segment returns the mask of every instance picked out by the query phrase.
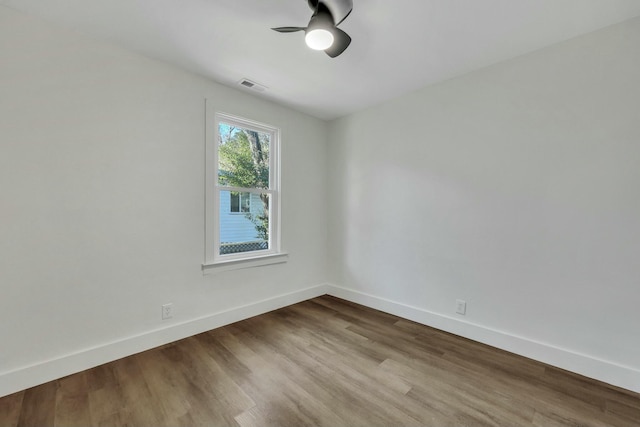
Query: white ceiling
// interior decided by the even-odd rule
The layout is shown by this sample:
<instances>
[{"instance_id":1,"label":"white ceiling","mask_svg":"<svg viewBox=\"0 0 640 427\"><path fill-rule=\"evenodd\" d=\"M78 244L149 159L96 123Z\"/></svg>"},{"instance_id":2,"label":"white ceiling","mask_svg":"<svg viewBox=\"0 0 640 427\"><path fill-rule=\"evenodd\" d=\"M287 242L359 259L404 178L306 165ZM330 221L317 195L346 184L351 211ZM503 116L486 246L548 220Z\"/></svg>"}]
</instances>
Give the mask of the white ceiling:
<instances>
[{"instance_id":1,"label":"white ceiling","mask_svg":"<svg viewBox=\"0 0 640 427\"><path fill-rule=\"evenodd\" d=\"M640 15L640 0L355 0L353 13L339 26L353 37L352 45L339 57L332 59L323 53L310 50L304 44L304 33L280 34L269 29L276 26L306 26L311 14L306 0L0 0L0 4L36 15L95 37L107 40L137 52L175 64L234 88L242 78L248 78L268 88L261 96L323 119L333 119L381 102L407 92Z\"/></svg>"}]
</instances>

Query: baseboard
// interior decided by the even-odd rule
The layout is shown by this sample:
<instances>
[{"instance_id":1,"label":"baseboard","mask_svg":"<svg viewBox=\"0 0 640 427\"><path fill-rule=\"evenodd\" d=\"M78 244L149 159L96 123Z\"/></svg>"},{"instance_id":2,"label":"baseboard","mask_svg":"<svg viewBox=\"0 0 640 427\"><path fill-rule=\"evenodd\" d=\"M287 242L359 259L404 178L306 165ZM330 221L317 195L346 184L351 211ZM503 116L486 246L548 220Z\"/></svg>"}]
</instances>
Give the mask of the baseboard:
<instances>
[{"instance_id":1,"label":"baseboard","mask_svg":"<svg viewBox=\"0 0 640 427\"><path fill-rule=\"evenodd\" d=\"M444 315L361 292L329 284L327 294L388 313L495 347L569 371L619 387L640 393L640 371L630 367L620 365L613 362L599 359L546 343L539 342Z\"/></svg>"},{"instance_id":2,"label":"baseboard","mask_svg":"<svg viewBox=\"0 0 640 427\"><path fill-rule=\"evenodd\" d=\"M326 294L329 286L323 284L238 307L233 308L199 318L161 328L144 333L76 352L4 373L0 373L0 397L7 395L109 362L213 329L309 299Z\"/></svg>"}]
</instances>

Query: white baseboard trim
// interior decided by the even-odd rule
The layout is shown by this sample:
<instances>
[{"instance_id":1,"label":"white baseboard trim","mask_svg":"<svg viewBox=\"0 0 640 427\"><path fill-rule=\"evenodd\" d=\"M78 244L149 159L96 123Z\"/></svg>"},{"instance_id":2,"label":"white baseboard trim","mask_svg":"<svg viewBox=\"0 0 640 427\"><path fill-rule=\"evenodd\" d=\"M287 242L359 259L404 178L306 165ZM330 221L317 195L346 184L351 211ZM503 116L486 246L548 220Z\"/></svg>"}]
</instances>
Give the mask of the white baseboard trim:
<instances>
[{"instance_id":1,"label":"white baseboard trim","mask_svg":"<svg viewBox=\"0 0 640 427\"><path fill-rule=\"evenodd\" d=\"M0 397L8 395L25 389L131 355L245 319L316 297L327 294L328 285L322 284L227 310L169 326L94 347L85 349L50 360L19 368L15 370L0 373Z\"/></svg>"},{"instance_id":2,"label":"white baseboard trim","mask_svg":"<svg viewBox=\"0 0 640 427\"><path fill-rule=\"evenodd\" d=\"M640 370L625 366L609 361L599 359L546 343L536 341L451 317L354 290L330 284L327 293L333 296L369 307L473 340L591 378L625 389L640 393Z\"/></svg>"}]
</instances>

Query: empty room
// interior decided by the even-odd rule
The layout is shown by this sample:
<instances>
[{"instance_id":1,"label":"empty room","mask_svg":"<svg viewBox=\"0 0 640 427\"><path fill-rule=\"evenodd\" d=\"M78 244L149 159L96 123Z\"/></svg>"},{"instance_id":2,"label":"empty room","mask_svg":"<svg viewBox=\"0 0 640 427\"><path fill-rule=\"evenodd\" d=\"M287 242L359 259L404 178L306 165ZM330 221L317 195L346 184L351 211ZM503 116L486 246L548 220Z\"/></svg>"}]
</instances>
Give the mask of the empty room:
<instances>
[{"instance_id":1,"label":"empty room","mask_svg":"<svg viewBox=\"0 0 640 427\"><path fill-rule=\"evenodd\" d=\"M640 0L0 0L0 426L640 426Z\"/></svg>"}]
</instances>

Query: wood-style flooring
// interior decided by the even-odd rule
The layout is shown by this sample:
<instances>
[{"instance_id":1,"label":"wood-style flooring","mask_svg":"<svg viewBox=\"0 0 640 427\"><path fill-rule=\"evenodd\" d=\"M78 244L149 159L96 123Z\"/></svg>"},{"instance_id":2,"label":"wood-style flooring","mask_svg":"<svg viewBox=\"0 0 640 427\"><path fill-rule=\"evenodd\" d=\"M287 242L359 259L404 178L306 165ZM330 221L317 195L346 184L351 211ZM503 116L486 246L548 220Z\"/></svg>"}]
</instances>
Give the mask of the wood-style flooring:
<instances>
[{"instance_id":1,"label":"wood-style flooring","mask_svg":"<svg viewBox=\"0 0 640 427\"><path fill-rule=\"evenodd\" d=\"M521 357L333 297L323 296L135 355L29 389L0 399L0 426L415 426L640 426L640 395L619 389Z\"/></svg>"}]
</instances>

